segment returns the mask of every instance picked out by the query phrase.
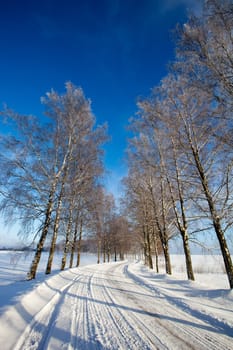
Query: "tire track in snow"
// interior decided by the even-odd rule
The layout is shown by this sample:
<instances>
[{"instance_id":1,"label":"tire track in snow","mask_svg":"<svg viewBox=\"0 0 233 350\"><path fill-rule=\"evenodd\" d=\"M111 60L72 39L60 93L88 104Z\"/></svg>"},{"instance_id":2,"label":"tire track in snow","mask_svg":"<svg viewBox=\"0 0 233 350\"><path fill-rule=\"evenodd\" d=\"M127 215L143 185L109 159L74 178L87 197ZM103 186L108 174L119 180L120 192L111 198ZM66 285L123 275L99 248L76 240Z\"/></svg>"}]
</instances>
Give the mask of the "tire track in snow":
<instances>
[{"instance_id":1,"label":"tire track in snow","mask_svg":"<svg viewBox=\"0 0 233 350\"><path fill-rule=\"evenodd\" d=\"M117 281L113 281L119 276L124 279L122 271L117 270L122 266L115 264L112 266L107 264L107 271L102 271L103 268L94 274L94 280L96 282L91 284L93 290L92 293L93 296L91 300L94 307L91 314L96 316L95 322L98 329L99 339L101 339L101 343L109 349L168 349L172 347L166 345L166 341L161 340L158 334L163 334L163 338L171 337L176 345L171 348L183 349L192 348L186 341L170 331L166 331L166 326L163 322L162 326L158 319L148 312L143 310L141 307L135 308L135 303L133 307L128 306L129 296L126 289L124 295L122 295L122 280L120 288L116 288ZM145 293L144 289L141 293L136 292L141 297ZM145 317L149 318L149 322L145 323ZM112 291L117 290L117 295ZM135 284L133 281L133 287L135 290ZM144 319L141 320L142 315L144 315ZM171 339L168 344L172 343ZM155 297L151 295L151 299ZM120 299L119 297L120 290Z\"/></svg>"},{"instance_id":2,"label":"tire track in snow","mask_svg":"<svg viewBox=\"0 0 233 350\"><path fill-rule=\"evenodd\" d=\"M103 349L96 338L96 328L92 313L90 300L91 296L90 291L92 280L93 272L90 273L84 270L82 277L79 281L78 285L78 289L76 291L76 295L75 302L73 310L73 314L71 328L72 338L71 336L71 341L68 347L68 350L79 349L86 350Z\"/></svg>"},{"instance_id":3,"label":"tire track in snow","mask_svg":"<svg viewBox=\"0 0 233 350\"><path fill-rule=\"evenodd\" d=\"M136 288L137 292L134 292L135 286L134 280L129 292L127 286L125 289L124 285L126 281L120 281L116 281L119 290L120 290L128 297L123 300L118 294L114 296L116 305L118 310L128 323L134 325L134 335L140 340L144 342L148 346L144 347L140 343L135 346L135 349L141 348L146 349L170 349L169 344L173 344L172 349L188 349L186 348L193 349L190 343L187 343L186 339L181 338L167 327L159 318L158 316L146 310L141 306L143 291L138 294L138 288ZM112 274L123 276L122 266L120 266L120 275L119 272L119 267L116 266L111 269ZM116 289L115 285L109 288L109 284L105 289L109 292L112 288ZM140 294L140 303L138 303L137 297L133 296ZM108 279L111 284L112 280ZM154 296L150 295L151 299ZM143 298L148 298L148 294L147 296ZM131 306L128 306L129 302ZM113 303L114 299L112 299Z\"/></svg>"},{"instance_id":4,"label":"tire track in snow","mask_svg":"<svg viewBox=\"0 0 233 350\"><path fill-rule=\"evenodd\" d=\"M162 314L160 318L160 314L161 306L161 301L157 302L157 313L153 313L145 309L141 302L138 304L136 298L131 297L132 291L127 291L127 287L125 291L131 301L137 304L138 309L133 311L128 307L124 307L124 303L126 300L122 303L122 299L117 305L118 295L115 299L111 297L111 292L110 295L108 290L115 289L108 284L112 282L110 274L116 273L118 268L116 264L112 269L113 270L108 269L105 274L103 272L102 275L103 280L100 284L104 285L104 280L108 280L108 283L105 287L105 291L108 295L111 303L110 306L116 305L115 306L120 313L123 319L126 314L126 322L129 324L134 324L138 332L142 331L140 336L145 338L145 333L147 336L147 345L151 340L151 338L148 333L152 334L152 347L148 346L147 348L155 348L155 346L161 349L167 348L188 349L186 348L195 349L225 349L219 341L217 344L212 343L213 341L210 335L206 336L206 338L200 337L199 332L194 332L191 326L190 328L191 323L195 326L196 320L189 321L187 326L185 327L186 318L185 318L183 313L179 314L180 318L177 315L178 310L162 304L163 310L168 315L172 312L173 316L167 316L164 320ZM138 313L147 315L155 321L156 319L156 324L151 324L147 327L145 324L145 320L141 321L141 316L132 316L131 311ZM160 341L160 345L158 342L158 338L163 339L169 337L170 339L167 346ZM177 326L175 323L181 321L183 327ZM154 293L149 296L153 298L154 302L156 301ZM155 337L155 333L160 335L160 337ZM113 313L111 310L110 314L113 319ZM109 299L104 298L109 304ZM156 332L150 331L156 328ZM120 285L122 291L123 291L122 284ZM133 349L132 342L130 349ZM132 282L135 286L135 281ZM127 347L126 346L121 348L123 349ZM197 324L198 327L202 326ZM135 336L135 330L134 332L134 338ZM145 348L141 346L140 348Z\"/></svg>"},{"instance_id":5,"label":"tire track in snow","mask_svg":"<svg viewBox=\"0 0 233 350\"><path fill-rule=\"evenodd\" d=\"M94 282L91 286L92 295L93 303L93 310L92 314L95 315L95 321L97 325L98 329L98 336L102 344L109 349L150 349L147 343L144 342L141 338L139 339L137 334L130 320L126 319L123 314L119 309L108 290L110 286L106 286L104 281L109 277L100 271L94 275Z\"/></svg>"},{"instance_id":6,"label":"tire track in snow","mask_svg":"<svg viewBox=\"0 0 233 350\"><path fill-rule=\"evenodd\" d=\"M209 315L203 314L199 311L193 309L182 301L174 300L174 298L170 297L158 287L158 288L146 283L146 281L138 276L133 274L128 268L128 264L124 268L124 274L144 289L153 293L155 298L158 297L163 299L163 311L169 315L175 315L176 319L184 320L189 325L183 324L182 327L177 323L174 325L178 332L177 334L186 334L189 339L193 339L194 348L196 349L227 350L233 350L232 341L230 341L219 332L220 327L225 325L220 321L215 319ZM210 329L210 331L206 333L205 329ZM198 331L195 327L195 323L198 327ZM217 330L214 332L215 325ZM222 335L224 338L223 340Z\"/></svg>"},{"instance_id":7,"label":"tire track in snow","mask_svg":"<svg viewBox=\"0 0 233 350\"><path fill-rule=\"evenodd\" d=\"M40 311L35 314L31 321L26 328L15 345L13 350L44 350L46 345L47 340L49 339L54 328L54 324L56 317L63 302L65 297L66 293L73 284L79 280L80 276L77 276L70 282L64 286L60 290L55 293L48 303L46 303Z\"/></svg>"},{"instance_id":8,"label":"tire track in snow","mask_svg":"<svg viewBox=\"0 0 233 350\"><path fill-rule=\"evenodd\" d=\"M121 320L123 320L127 324L131 331L127 336L131 338L130 342L131 346L130 349L162 349L168 349L167 347L158 337L146 324L136 317L135 312L123 302L121 298L118 299L117 297L113 296L113 293L111 293L112 288L116 289L116 286L112 283L111 279L107 279L103 284L105 289L105 291L111 301L112 305L113 303L119 315ZM114 266L108 271L112 274L117 276L117 272L119 269L119 267ZM105 284L107 280L109 283ZM134 344L132 345L132 340ZM128 302L128 299L125 300Z\"/></svg>"},{"instance_id":9,"label":"tire track in snow","mask_svg":"<svg viewBox=\"0 0 233 350\"><path fill-rule=\"evenodd\" d=\"M76 349L74 348L83 349L109 349L120 348L115 344L118 344L118 340L122 338L122 335L114 322L113 329L114 333L109 332L112 322L108 309L109 307L104 294L98 290L103 287L100 287L96 279L94 270L89 269L89 275L87 275L86 270L84 278L80 281L83 285L83 290L79 289L77 293L77 304L76 315L73 320L73 329L72 333L76 335L76 341L74 336L73 342L68 349Z\"/></svg>"}]
</instances>

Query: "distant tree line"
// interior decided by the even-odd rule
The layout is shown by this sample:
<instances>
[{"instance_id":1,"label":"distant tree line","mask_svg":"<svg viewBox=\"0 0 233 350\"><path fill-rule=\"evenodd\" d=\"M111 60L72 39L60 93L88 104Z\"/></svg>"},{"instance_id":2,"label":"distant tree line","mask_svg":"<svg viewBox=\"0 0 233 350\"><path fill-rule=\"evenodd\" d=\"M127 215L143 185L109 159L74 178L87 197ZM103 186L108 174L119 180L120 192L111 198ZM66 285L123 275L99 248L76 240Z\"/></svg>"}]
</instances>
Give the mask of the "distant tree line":
<instances>
[{"instance_id":1,"label":"distant tree line","mask_svg":"<svg viewBox=\"0 0 233 350\"><path fill-rule=\"evenodd\" d=\"M150 96L138 102L138 113L130 122L130 129L133 135L129 142L127 154L129 170L128 176L123 180L125 191L124 204L143 244L145 260L149 267L153 268L152 253L157 256L161 249L165 257L166 273L171 274L171 265L169 251L169 240L178 234L181 238L186 261L187 279L194 280L190 247L190 238L195 239L197 232L215 232L223 258L230 288L233 288L233 268L228 239L232 235L233 215L233 60L233 1L206 0L204 4L202 14L198 17L191 15L187 23L177 28L176 59L170 66L168 75L153 90Z\"/></svg>"}]
</instances>

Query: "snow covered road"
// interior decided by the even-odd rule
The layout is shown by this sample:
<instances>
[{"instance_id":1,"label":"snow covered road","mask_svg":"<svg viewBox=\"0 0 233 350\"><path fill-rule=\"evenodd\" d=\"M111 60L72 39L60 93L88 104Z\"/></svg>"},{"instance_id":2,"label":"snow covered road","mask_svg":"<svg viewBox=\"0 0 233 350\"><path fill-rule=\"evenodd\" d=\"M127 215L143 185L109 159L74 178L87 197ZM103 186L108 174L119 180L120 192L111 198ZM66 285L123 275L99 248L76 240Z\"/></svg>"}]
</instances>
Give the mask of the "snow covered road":
<instances>
[{"instance_id":1,"label":"snow covered road","mask_svg":"<svg viewBox=\"0 0 233 350\"><path fill-rule=\"evenodd\" d=\"M128 264L124 262L88 266L61 272L46 279L24 295L16 304L9 307L0 317L0 349L8 350L35 349L79 349L83 350L102 349L138 349L215 349L228 350L233 349L233 321L232 292L222 289L221 294L209 295L204 289L195 291L195 285L188 281L180 281L174 278L158 275L151 272L139 263Z\"/></svg>"}]
</instances>

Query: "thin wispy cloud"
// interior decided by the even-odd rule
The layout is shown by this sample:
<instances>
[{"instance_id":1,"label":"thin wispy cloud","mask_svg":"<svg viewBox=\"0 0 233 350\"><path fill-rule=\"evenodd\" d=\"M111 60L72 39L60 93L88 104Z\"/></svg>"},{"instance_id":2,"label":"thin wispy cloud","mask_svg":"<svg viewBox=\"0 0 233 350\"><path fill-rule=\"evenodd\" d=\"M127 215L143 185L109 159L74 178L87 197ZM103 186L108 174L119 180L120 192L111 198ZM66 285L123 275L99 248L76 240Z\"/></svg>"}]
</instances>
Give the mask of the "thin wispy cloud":
<instances>
[{"instance_id":1,"label":"thin wispy cloud","mask_svg":"<svg viewBox=\"0 0 233 350\"><path fill-rule=\"evenodd\" d=\"M171 11L182 5L186 7L187 11L190 12L194 13L196 15L200 14L204 1L205 0L164 0L161 6L161 12L165 13L169 11Z\"/></svg>"}]
</instances>

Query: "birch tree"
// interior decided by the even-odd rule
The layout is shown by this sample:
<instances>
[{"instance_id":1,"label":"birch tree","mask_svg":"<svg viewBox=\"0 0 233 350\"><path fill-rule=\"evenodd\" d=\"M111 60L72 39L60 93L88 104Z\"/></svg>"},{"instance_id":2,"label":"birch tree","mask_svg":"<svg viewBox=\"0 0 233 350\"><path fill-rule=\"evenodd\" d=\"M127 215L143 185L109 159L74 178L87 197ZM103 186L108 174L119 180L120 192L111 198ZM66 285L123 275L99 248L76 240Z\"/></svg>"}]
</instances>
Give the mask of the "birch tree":
<instances>
[{"instance_id":1,"label":"birch tree","mask_svg":"<svg viewBox=\"0 0 233 350\"><path fill-rule=\"evenodd\" d=\"M43 247L47 235L51 220L51 215L54 205L54 199L58 184L62 177L65 179L66 175L75 145L76 132L81 123L81 120L85 120L86 116L90 114L90 107L89 103L85 98L81 89L77 89L72 84L68 83L66 85L66 94L60 95L53 91L47 94L47 97L42 99L42 101L46 107L46 116L52 119L54 123L54 136L53 141L55 161L53 167L53 174L51 184L51 189L46 213L45 220L37 247L34 259L33 259L30 270L28 274L28 279L35 278Z\"/></svg>"}]
</instances>

